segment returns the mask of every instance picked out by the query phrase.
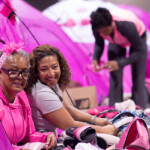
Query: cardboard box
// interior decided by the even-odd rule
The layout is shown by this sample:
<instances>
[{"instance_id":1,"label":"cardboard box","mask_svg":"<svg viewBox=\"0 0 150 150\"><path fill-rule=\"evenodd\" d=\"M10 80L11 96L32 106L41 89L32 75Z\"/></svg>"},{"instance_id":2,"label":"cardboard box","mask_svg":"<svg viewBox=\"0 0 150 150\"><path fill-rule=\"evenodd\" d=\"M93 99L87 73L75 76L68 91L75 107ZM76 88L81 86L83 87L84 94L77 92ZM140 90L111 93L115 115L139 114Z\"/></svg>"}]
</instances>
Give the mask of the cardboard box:
<instances>
[{"instance_id":1,"label":"cardboard box","mask_svg":"<svg viewBox=\"0 0 150 150\"><path fill-rule=\"evenodd\" d=\"M69 105L73 106L74 103L75 107L81 110L83 110L87 111L88 109L95 108L97 106L96 91L96 87L94 86L89 86L87 87L81 87L71 88L67 89L67 93L66 91L63 92L63 98L65 102ZM69 95L67 94L68 91Z\"/></svg>"}]
</instances>

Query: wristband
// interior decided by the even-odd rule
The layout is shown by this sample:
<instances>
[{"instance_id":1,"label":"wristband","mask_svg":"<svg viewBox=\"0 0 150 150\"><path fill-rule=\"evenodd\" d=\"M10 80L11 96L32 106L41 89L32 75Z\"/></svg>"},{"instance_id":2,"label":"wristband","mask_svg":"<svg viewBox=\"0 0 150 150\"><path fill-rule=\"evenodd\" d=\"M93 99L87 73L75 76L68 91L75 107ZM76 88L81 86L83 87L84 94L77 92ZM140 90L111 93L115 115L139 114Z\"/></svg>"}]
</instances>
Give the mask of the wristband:
<instances>
[{"instance_id":1,"label":"wristband","mask_svg":"<svg viewBox=\"0 0 150 150\"><path fill-rule=\"evenodd\" d=\"M94 124L94 122L97 117L95 114L93 117L92 115L91 124Z\"/></svg>"}]
</instances>

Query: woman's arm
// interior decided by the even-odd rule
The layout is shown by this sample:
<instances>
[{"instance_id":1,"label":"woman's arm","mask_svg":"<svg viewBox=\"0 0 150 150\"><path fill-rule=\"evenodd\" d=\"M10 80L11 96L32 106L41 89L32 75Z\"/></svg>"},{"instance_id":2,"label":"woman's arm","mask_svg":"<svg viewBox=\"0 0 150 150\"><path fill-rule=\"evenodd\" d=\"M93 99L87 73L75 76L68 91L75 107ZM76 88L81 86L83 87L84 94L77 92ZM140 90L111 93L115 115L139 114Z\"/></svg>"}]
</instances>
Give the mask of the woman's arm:
<instances>
[{"instance_id":1,"label":"woman's arm","mask_svg":"<svg viewBox=\"0 0 150 150\"><path fill-rule=\"evenodd\" d=\"M74 120L74 119L66 109L64 106L63 107L53 112L45 114L45 116L52 124L58 128L62 129L63 130L67 129L68 128L76 126L76 127L80 127L86 125L87 125L87 123L80 121L78 121ZM105 133L113 135L116 135L117 129L112 125L107 125L103 127L95 125L89 125L97 131L95 132L101 133ZM89 118L90 120L90 117Z\"/></svg>"},{"instance_id":2,"label":"woman's arm","mask_svg":"<svg viewBox=\"0 0 150 150\"><path fill-rule=\"evenodd\" d=\"M100 71L99 62L104 50L104 40L100 35L98 32L93 32L93 33L95 40L94 51L92 65L93 63L94 67L93 69L97 72Z\"/></svg>"},{"instance_id":3,"label":"woman's arm","mask_svg":"<svg viewBox=\"0 0 150 150\"><path fill-rule=\"evenodd\" d=\"M93 32L94 37L95 39L94 52L93 56L93 60L97 60L98 63L103 53L104 49L104 40L100 35L98 32Z\"/></svg>"},{"instance_id":4,"label":"woman's arm","mask_svg":"<svg viewBox=\"0 0 150 150\"><path fill-rule=\"evenodd\" d=\"M67 105L64 101L63 104L64 106L74 119L75 120L84 122L88 122L91 123L93 116L76 108L72 106ZM106 118L96 118L98 117L95 118L93 123L96 125L102 126L110 124Z\"/></svg>"},{"instance_id":5,"label":"woman's arm","mask_svg":"<svg viewBox=\"0 0 150 150\"><path fill-rule=\"evenodd\" d=\"M77 126L83 126L87 124L82 122L76 121L75 121L65 108L63 105L63 107L55 111L48 113L44 115L52 124L58 128L62 129L63 130L64 130L70 127Z\"/></svg>"},{"instance_id":6,"label":"woman's arm","mask_svg":"<svg viewBox=\"0 0 150 150\"><path fill-rule=\"evenodd\" d=\"M67 110L64 106L65 104L63 106L59 99L57 95L55 93L49 92L38 92L36 95L36 106L42 113L47 119L48 121L56 127L64 130L73 126L80 127L88 124L84 122L83 123L82 119L75 120L75 117L72 117L72 113ZM108 126L103 127L92 125L91 125L98 133L102 133L115 134L116 129L115 127L111 125L107 127ZM90 115L88 115L89 119L86 122L90 121ZM83 117L84 119L84 116Z\"/></svg>"}]
</instances>

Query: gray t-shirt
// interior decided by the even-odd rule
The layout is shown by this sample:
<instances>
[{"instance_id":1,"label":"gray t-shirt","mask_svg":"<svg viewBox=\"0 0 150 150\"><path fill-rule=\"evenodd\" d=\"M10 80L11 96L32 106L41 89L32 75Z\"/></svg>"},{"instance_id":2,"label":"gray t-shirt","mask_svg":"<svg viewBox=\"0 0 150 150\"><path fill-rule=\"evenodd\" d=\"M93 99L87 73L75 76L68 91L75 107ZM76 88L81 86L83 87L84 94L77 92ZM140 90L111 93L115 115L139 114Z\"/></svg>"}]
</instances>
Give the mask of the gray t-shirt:
<instances>
[{"instance_id":1,"label":"gray t-shirt","mask_svg":"<svg viewBox=\"0 0 150 150\"><path fill-rule=\"evenodd\" d=\"M55 131L56 127L49 122L45 117L44 114L46 114L57 110L61 108L62 107L62 103L59 98L58 95L63 96L62 95L62 93L58 85L57 85L54 87L53 87L56 92L56 93L49 87L43 84L39 81L38 81L32 89L32 91L30 95L28 95L28 97L31 102L32 115L36 130L40 132L44 132ZM57 92L58 94L57 96L56 94Z\"/></svg>"}]
</instances>

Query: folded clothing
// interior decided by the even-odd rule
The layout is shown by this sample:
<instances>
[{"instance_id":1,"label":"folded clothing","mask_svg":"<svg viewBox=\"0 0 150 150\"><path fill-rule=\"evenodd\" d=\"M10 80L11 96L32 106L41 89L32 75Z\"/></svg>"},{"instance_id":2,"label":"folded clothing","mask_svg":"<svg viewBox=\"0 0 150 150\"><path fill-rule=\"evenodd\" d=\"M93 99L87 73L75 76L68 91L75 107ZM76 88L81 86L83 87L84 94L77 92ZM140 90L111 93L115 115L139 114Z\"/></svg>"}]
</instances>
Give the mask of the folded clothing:
<instances>
[{"instance_id":1,"label":"folded clothing","mask_svg":"<svg viewBox=\"0 0 150 150\"><path fill-rule=\"evenodd\" d=\"M73 149L75 149L75 147L79 142L76 138L72 137L66 137L63 142L64 146L67 146L65 147L69 146Z\"/></svg>"},{"instance_id":2,"label":"folded clothing","mask_svg":"<svg viewBox=\"0 0 150 150\"><path fill-rule=\"evenodd\" d=\"M64 145L66 146L69 145L71 147L75 147L75 145L81 142L84 143L91 143L91 144L96 146L97 145L101 148L106 149L107 145L106 141L102 138L101 137L97 137L95 129L91 128L93 127L88 126L84 126L82 127L72 127L65 130L67 136L70 136L71 138L66 137L64 141Z\"/></svg>"},{"instance_id":3,"label":"folded clothing","mask_svg":"<svg viewBox=\"0 0 150 150\"><path fill-rule=\"evenodd\" d=\"M101 133L97 133L97 137L103 138L106 142L108 146L113 145L118 143L120 139L119 137L108 134Z\"/></svg>"}]
</instances>

